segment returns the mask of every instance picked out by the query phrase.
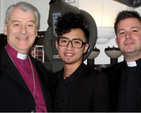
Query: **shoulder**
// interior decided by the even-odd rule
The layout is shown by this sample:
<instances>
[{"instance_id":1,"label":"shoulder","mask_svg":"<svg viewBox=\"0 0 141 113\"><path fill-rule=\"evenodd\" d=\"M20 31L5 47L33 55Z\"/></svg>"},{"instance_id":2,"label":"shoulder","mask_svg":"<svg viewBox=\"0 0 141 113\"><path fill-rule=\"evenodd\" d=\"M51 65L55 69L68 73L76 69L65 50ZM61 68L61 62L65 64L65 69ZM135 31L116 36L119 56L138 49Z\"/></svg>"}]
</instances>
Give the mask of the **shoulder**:
<instances>
[{"instance_id":1,"label":"shoulder","mask_svg":"<svg viewBox=\"0 0 141 113\"><path fill-rule=\"evenodd\" d=\"M102 72L107 73L120 70L124 63L124 61L121 62L116 64L115 64L109 67L104 69Z\"/></svg>"},{"instance_id":2,"label":"shoulder","mask_svg":"<svg viewBox=\"0 0 141 113\"><path fill-rule=\"evenodd\" d=\"M48 85L50 90L52 90L52 89L54 85L58 80L58 78L57 80L59 73L60 75L61 70L59 71L58 71L53 74L49 76L49 81Z\"/></svg>"},{"instance_id":3,"label":"shoulder","mask_svg":"<svg viewBox=\"0 0 141 113\"><path fill-rule=\"evenodd\" d=\"M114 79L116 79L120 77L122 68L125 62L125 61L118 63L103 70L102 72L106 74L108 77L110 81Z\"/></svg>"},{"instance_id":4,"label":"shoulder","mask_svg":"<svg viewBox=\"0 0 141 113\"><path fill-rule=\"evenodd\" d=\"M12 62L4 46L1 50L0 48L0 63L1 65L5 65L11 63L12 63Z\"/></svg>"},{"instance_id":5,"label":"shoulder","mask_svg":"<svg viewBox=\"0 0 141 113\"><path fill-rule=\"evenodd\" d=\"M29 55L34 65L43 70L47 70L46 69L42 62L41 62L35 58L30 55L32 54Z\"/></svg>"},{"instance_id":6,"label":"shoulder","mask_svg":"<svg viewBox=\"0 0 141 113\"><path fill-rule=\"evenodd\" d=\"M33 61L39 64L40 65L42 65L42 63L31 55L30 53L29 56L31 59Z\"/></svg>"},{"instance_id":7,"label":"shoulder","mask_svg":"<svg viewBox=\"0 0 141 113\"><path fill-rule=\"evenodd\" d=\"M30 55L29 55L34 66L37 72L40 76L44 76L47 80L48 78L50 75L50 74L47 70L47 69L43 64L43 63L39 61Z\"/></svg>"},{"instance_id":8,"label":"shoulder","mask_svg":"<svg viewBox=\"0 0 141 113\"><path fill-rule=\"evenodd\" d=\"M97 75L95 76L100 75L104 75L104 73L91 67L86 65L87 67L87 73L91 75Z\"/></svg>"},{"instance_id":9,"label":"shoulder","mask_svg":"<svg viewBox=\"0 0 141 113\"><path fill-rule=\"evenodd\" d=\"M85 77L90 79L93 80L103 79L107 79L107 75L104 73L100 71L86 65L85 66L85 70L87 67L87 73L86 71Z\"/></svg>"},{"instance_id":10,"label":"shoulder","mask_svg":"<svg viewBox=\"0 0 141 113\"><path fill-rule=\"evenodd\" d=\"M4 46L1 50L0 48L0 56L1 58L5 58L6 54L8 56L7 52L6 51L5 47Z\"/></svg>"},{"instance_id":11,"label":"shoulder","mask_svg":"<svg viewBox=\"0 0 141 113\"><path fill-rule=\"evenodd\" d=\"M54 73L50 76L50 80L52 80L57 79L58 75L60 75L62 73L62 69Z\"/></svg>"}]
</instances>

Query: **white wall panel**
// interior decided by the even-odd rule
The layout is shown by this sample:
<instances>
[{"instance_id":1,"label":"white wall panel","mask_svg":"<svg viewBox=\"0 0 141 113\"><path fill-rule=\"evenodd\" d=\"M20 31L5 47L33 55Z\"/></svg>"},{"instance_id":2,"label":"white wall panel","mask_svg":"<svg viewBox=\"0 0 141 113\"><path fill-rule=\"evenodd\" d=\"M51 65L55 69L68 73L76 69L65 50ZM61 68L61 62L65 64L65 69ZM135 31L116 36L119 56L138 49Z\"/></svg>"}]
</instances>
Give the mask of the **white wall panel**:
<instances>
[{"instance_id":1,"label":"white wall panel","mask_svg":"<svg viewBox=\"0 0 141 113\"><path fill-rule=\"evenodd\" d=\"M3 33L4 29L4 25L5 13L5 0L0 0L0 33Z\"/></svg>"}]
</instances>

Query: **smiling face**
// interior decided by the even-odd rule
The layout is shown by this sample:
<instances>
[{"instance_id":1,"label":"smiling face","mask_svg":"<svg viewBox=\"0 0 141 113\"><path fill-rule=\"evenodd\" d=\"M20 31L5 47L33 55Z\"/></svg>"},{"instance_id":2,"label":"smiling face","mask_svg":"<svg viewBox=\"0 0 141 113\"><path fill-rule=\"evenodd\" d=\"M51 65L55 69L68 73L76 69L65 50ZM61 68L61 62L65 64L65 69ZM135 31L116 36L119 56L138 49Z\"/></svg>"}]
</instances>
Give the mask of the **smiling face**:
<instances>
[{"instance_id":1,"label":"smiling face","mask_svg":"<svg viewBox=\"0 0 141 113\"><path fill-rule=\"evenodd\" d=\"M8 25L4 24L4 34L7 35L7 41L10 46L18 52L23 54L27 54L29 50L33 44L37 35L36 20L36 18L33 12L32 11L28 11L26 12L21 10L21 9L17 7L15 8L14 8L10 15L10 19L9 20Z\"/></svg>"},{"instance_id":2,"label":"smiling face","mask_svg":"<svg viewBox=\"0 0 141 113\"><path fill-rule=\"evenodd\" d=\"M59 46L56 40L56 47L60 56L61 59L63 60L64 64L68 64L68 65L72 64L76 64L78 66L82 63L83 55L87 50L89 45L87 44L82 46L82 48L74 48L71 44L70 42L69 45L65 47ZM70 39L68 40L71 40L75 38L79 38L80 39L84 42L85 42L85 38L84 33L81 29L73 29L68 33L66 33L61 36L62 37L66 37Z\"/></svg>"},{"instance_id":3,"label":"smiling face","mask_svg":"<svg viewBox=\"0 0 141 113\"><path fill-rule=\"evenodd\" d=\"M116 42L119 48L122 52L125 58L126 60L126 58L136 60L141 57L141 24L139 20L135 18L127 18L129 19L125 19L121 21L120 21L117 27L117 35Z\"/></svg>"}]
</instances>

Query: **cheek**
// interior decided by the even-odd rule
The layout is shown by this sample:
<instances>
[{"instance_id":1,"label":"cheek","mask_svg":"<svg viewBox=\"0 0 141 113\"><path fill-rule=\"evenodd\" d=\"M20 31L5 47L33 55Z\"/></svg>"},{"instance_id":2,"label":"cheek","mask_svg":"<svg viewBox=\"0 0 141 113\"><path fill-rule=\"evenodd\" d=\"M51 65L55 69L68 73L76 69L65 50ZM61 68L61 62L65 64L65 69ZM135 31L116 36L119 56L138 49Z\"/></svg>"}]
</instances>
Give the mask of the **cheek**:
<instances>
[{"instance_id":1,"label":"cheek","mask_svg":"<svg viewBox=\"0 0 141 113\"><path fill-rule=\"evenodd\" d=\"M74 51L79 55L77 56L82 56L84 53L84 48L80 50L79 49L75 50Z\"/></svg>"},{"instance_id":2,"label":"cheek","mask_svg":"<svg viewBox=\"0 0 141 113\"><path fill-rule=\"evenodd\" d=\"M138 38L136 41L136 42L140 47L141 45L141 38Z\"/></svg>"},{"instance_id":3,"label":"cheek","mask_svg":"<svg viewBox=\"0 0 141 113\"><path fill-rule=\"evenodd\" d=\"M141 36L135 36L137 37L136 40L137 42L141 42Z\"/></svg>"},{"instance_id":4,"label":"cheek","mask_svg":"<svg viewBox=\"0 0 141 113\"><path fill-rule=\"evenodd\" d=\"M120 45L124 43L125 39L121 37L117 40L117 45Z\"/></svg>"},{"instance_id":5,"label":"cheek","mask_svg":"<svg viewBox=\"0 0 141 113\"><path fill-rule=\"evenodd\" d=\"M32 44L36 39L35 35L34 37L31 38L31 39Z\"/></svg>"},{"instance_id":6,"label":"cheek","mask_svg":"<svg viewBox=\"0 0 141 113\"><path fill-rule=\"evenodd\" d=\"M10 36L16 36L19 32L19 30L11 28L10 26L7 30L7 34Z\"/></svg>"},{"instance_id":7,"label":"cheek","mask_svg":"<svg viewBox=\"0 0 141 113\"><path fill-rule=\"evenodd\" d=\"M37 35L38 35L36 31L27 31L27 34L24 34L30 37L32 37L31 40L34 41L36 39Z\"/></svg>"},{"instance_id":8,"label":"cheek","mask_svg":"<svg viewBox=\"0 0 141 113\"><path fill-rule=\"evenodd\" d=\"M65 51L63 47L59 47L58 45L58 52L59 54L63 54L63 51Z\"/></svg>"}]
</instances>

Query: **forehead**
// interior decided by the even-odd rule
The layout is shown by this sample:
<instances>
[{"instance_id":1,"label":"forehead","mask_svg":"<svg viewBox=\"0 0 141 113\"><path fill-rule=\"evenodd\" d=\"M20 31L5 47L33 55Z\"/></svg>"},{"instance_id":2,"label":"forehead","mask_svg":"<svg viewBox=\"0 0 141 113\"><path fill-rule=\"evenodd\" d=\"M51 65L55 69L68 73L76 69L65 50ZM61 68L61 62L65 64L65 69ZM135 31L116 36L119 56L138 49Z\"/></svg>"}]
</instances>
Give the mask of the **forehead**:
<instances>
[{"instance_id":1,"label":"forehead","mask_svg":"<svg viewBox=\"0 0 141 113\"><path fill-rule=\"evenodd\" d=\"M117 30L124 28L131 28L135 26L140 27L141 26L141 22L136 18L128 18L123 20L122 20L118 23Z\"/></svg>"},{"instance_id":2,"label":"forehead","mask_svg":"<svg viewBox=\"0 0 141 113\"><path fill-rule=\"evenodd\" d=\"M12 11L10 15L10 19L11 21L15 20L24 21L32 21L30 20L35 21L35 17L36 19L34 12L32 11L24 11L17 7L15 7Z\"/></svg>"},{"instance_id":3,"label":"forehead","mask_svg":"<svg viewBox=\"0 0 141 113\"><path fill-rule=\"evenodd\" d=\"M70 40L74 38L78 38L84 41L85 40L85 36L83 30L82 30L78 28L79 29L71 29L71 31L62 35L64 37L66 37L70 39Z\"/></svg>"}]
</instances>

